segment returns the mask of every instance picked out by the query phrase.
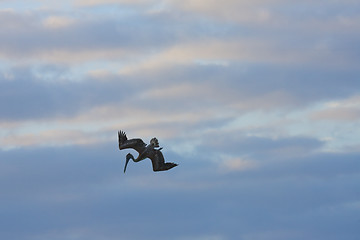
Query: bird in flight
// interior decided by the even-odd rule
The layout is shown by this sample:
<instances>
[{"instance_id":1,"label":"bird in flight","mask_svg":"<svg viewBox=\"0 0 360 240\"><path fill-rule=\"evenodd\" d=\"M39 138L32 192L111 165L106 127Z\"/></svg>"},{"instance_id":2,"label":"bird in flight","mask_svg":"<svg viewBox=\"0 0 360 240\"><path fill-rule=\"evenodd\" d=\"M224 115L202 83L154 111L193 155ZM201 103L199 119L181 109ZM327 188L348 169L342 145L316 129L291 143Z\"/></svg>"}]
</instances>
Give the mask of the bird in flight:
<instances>
[{"instance_id":1,"label":"bird in flight","mask_svg":"<svg viewBox=\"0 0 360 240\"><path fill-rule=\"evenodd\" d=\"M147 158L149 158L152 162L153 170L154 172L159 171L165 171L170 169L178 165L178 164L170 162L165 162L162 152L160 150L163 148L159 148L159 142L155 137L151 139L149 145L145 144L140 138L127 139L125 132L121 131L118 131L118 135L119 149L121 150L129 148L136 150L139 154L136 160L133 155L130 153L127 154L125 163L124 172L125 173L129 160L131 159L135 162L138 162Z\"/></svg>"}]
</instances>

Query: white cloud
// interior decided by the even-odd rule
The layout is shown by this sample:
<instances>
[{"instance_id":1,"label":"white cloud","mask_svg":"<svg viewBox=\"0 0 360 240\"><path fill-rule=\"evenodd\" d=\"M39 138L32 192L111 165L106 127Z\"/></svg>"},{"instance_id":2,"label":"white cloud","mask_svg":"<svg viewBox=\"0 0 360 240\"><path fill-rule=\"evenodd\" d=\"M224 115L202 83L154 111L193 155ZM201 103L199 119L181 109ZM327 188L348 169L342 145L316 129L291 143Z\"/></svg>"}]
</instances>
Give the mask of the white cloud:
<instances>
[{"instance_id":1,"label":"white cloud","mask_svg":"<svg viewBox=\"0 0 360 240\"><path fill-rule=\"evenodd\" d=\"M195 12L222 19L240 22L244 22L263 23L271 19L271 14L269 6L280 1L236 1L232 0L226 1L221 2L213 0L208 1L200 0L191 1L191 0L180 1L176 0L177 1L167 1L169 5L173 4L174 7L180 8L184 10L189 11Z\"/></svg>"},{"instance_id":2,"label":"white cloud","mask_svg":"<svg viewBox=\"0 0 360 240\"><path fill-rule=\"evenodd\" d=\"M69 27L72 23L73 25L75 21L73 18L62 16L48 16L43 22L44 26L48 28L55 29Z\"/></svg>"},{"instance_id":3,"label":"white cloud","mask_svg":"<svg viewBox=\"0 0 360 240\"><path fill-rule=\"evenodd\" d=\"M317 120L321 120L340 121L353 121L360 120L360 109L358 108L349 108L339 107L341 108L328 109L317 112L313 114L312 115L312 119Z\"/></svg>"},{"instance_id":4,"label":"white cloud","mask_svg":"<svg viewBox=\"0 0 360 240\"><path fill-rule=\"evenodd\" d=\"M121 129L129 132L135 135L146 137L153 137L154 131L160 139L178 137L190 127L202 123L224 117L220 115L215 117L211 110L196 111L174 111L167 112L163 110L150 109L135 107L125 107L126 103L117 106L113 105L106 105L92 108L86 111L82 111L75 116L63 117L57 116L43 119L18 121L11 124L5 121L0 123L0 126L4 126L7 128L0 132L2 136L0 140L1 148L6 149L15 147L34 146L47 146L78 145L100 143L104 141L109 141L115 136L117 131Z\"/></svg>"},{"instance_id":5,"label":"white cloud","mask_svg":"<svg viewBox=\"0 0 360 240\"><path fill-rule=\"evenodd\" d=\"M310 117L312 118L310 119L321 121L319 120L340 121L355 121L360 120L360 96L356 95L349 98L337 101L331 101L322 105L325 106L321 109L312 113Z\"/></svg>"},{"instance_id":6,"label":"white cloud","mask_svg":"<svg viewBox=\"0 0 360 240\"><path fill-rule=\"evenodd\" d=\"M99 143L101 140L99 135L95 136L93 134L85 133L81 131L77 130L70 130L48 129L43 131L37 131L34 133L25 133L11 134L1 138L0 143L2 149L9 149L21 147L25 147L32 146L32 147L39 146L53 146L76 145L86 145L90 144Z\"/></svg>"},{"instance_id":7,"label":"white cloud","mask_svg":"<svg viewBox=\"0 0 360 240\"><path fill-rule=\"evenodd\" d=\"M226 172L231 171L244 171L253 169L258 167L258 163L257 163L254 161L248 160L241 158L231 158L227 159L222 160L224 161L219 162L220 168L221 169Z\"/></svg>"},{"instance_id":8,"label":"white cloud","mask_svg":"<svg viewBox=\"0 0 360 240\"><path fill-rule=\"evenodd\" d=\"M139 5L148 4L149 2L148 0L75 0L75 5L80 6L93 6L102 5L119 4L124 4ZM154 2L155 1L150 1L150 2Z\"/></svg>"}]
</instances>

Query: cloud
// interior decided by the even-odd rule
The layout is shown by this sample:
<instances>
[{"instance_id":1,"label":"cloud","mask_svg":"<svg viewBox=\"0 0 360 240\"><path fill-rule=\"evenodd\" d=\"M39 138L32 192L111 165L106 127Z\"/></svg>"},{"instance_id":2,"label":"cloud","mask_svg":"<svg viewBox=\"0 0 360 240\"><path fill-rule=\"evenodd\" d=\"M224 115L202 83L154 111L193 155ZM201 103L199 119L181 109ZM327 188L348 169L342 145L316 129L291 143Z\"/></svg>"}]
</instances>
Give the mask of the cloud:
<instances>
[{"instance_id":1,"label":"cloud","mask_svg":"<svg viewBox=\"0 0 360 240\"><path fill-rule=\"evenodd\" d=\"M77 130L49 130L47 129L42 131L38 130L35 134L27 133L22 133L14 134L3 137L0 141L2 148L22 147L47 145L48 146L54 145L56 146L85 144L87 145L101 142L99 138L101 136L87 133Z\"/></svg>"},{"instance_id":2,"label":"cloud","mask_svg":"<svg viewBox=\"0 0 360 240\"><path fill-rule=\"evenodd\" d=\"M3 113L0 119L12 119L16 120L23 119L39 119L53 116L72 115L80 111L89 107L91 108L104 102L108 103L120 101L131 94L131 87L125 82L101 82L94 80L89 80L85 82L62 81L61 77L56 75L67 74L67 70L59 70L47 67L38 70L41 72L37 74L30 68L24 67L22 68L13 68L10 73L12 80L0 80L1 88L1 102ZM47 79L47 74L55 75L55 79Z\"/></svg>"},{"instance_id":3,"label":"cloud","mask_svg":"<svg viewBox=\"0 0 360 240\"><path fill-rule=\"evenodd\" d=\"M246 160L239 158L234 158L236 159L231 159L225 160L223 161L220 167L223 167L225 171L244 171L255 168L257 165L254 161Z\"/></svg>"},{"instance_id":4,"label":"cloud","mask_svg":"<svg viewBox=\"0 0 360 240\"><path fill-rule=\"evenodd\" d=\"M360 109L354 108L334 108L336 109L332 109L324 110L320 112L314 113L312 117L316 120L326 120L345 121L353 121L359 119L360 119Z\"/></svg>"},{"instance_id":5,"label":"cloud","mask_svg":"<svg viewBox=\"0 0 360 240\"><path fill-rule=\"evenodd\" d=\"M358 95L349 98L336 101L329 102L325 105L325 109L320 110L313 113L311 116L312 119L316 120L345 121L355 121L360 118L360 112L359 103L360 103L359 99L360 99Z\"/></svg>"},{"instance_id":6,"label":"cloud","mask_svg":"<svg viewBox=\"0 0 360 240\"><path fill-rule=\"evenodd\" d=\"M43 23L46 26L44 27L59 29L57 28L62 28L67 27L72 24L73 24L74 20L68 17L56 16L51 16L47 18L46 18Z\"/></svg>"},{"instance_id":7,"label":"cloud","mask_svg":"<svg viewBox=\"0 0 360 240\"><path fill-rule=\"evenodd\" d=\"M342 2L340 5L338 1L331 1L326 3L320 2L315 3L310 1L304 1L297 3L291 3L281 0L274 0L270 1L258 0L249 2L247 1L239 1L231 0L221 3L213 0L209 1L197 0L193 1L187 0L185 1L166 1L170 6L195 13L204 15L222 20L239 22L240 23L245 23L260 24L270 26L275 23L278 26L282 24L280 21L289 16L297 20L305 21L311 18L319 18L317 19L331 18L336 10L340 9L344 11L341 12L349 13L352 7L357 7L357 4L352 0ZM325 11L319 12L319 8L325 9Z\"/></svg>"},{"instance_id":8,"label":"cloud","mask_svg":"<svg viewBox=\"0 0 360 240\"><path fill-rule=\"evenodd\" d=\"M131 74L139 71L148 70L161 70L172 66L188 64L191 62L195 64L207 63L222 63L214 65L228 66L232 63L242 62L251 63L261 63L281 66L286 67L290 65L312 64L320 67L332 65L335 68L343 66L344 62L335 57L335 53L331 50L324 51L318 50L313 51L316 46L304 46L304 48L294 48L290 46L285 46L291 43L278 42L278 39L266 39L266 42L257 36L252 38L234 37L228 37L232 39L208 39L205 44L202 39L184 44L177 44L151 54L140 60L125 66L119 71L124 74ZM296 44L295 42L290 44Z\"/></svg>"},{"instance_id":9,"label":"cloud","mask_svg":"<svg viewBox=\"0 0 360 240\"><path fill-rule=\"evenodd\" d=\"M91 7L101 5L110 5L114 4L123 5L145 5L149 4L149 2L144 0L133 0L135 1L127 0L107 0L103 1L97 0L91 0L87 1L83 0L76 0L74 4L83 7ZM156 2L154 1L150 1L150 2Z\"/></svg>"},{"instance_id":10,"label":"cloud","mask_svg":"<svg viewBox=\"0 0 360 240\"><path fill-rule=\"evenodd\" d=\"M345 96L356 92L356 88L349 89L346 84L357 85L352 76L340 82L337 77L342 72L328 73L314 70L296 77L297 69L283 69L280 75L275 68L236 64L227 66L212 66L192 65L146 72L146 79L141 74L125 75L113 73L105 75L94 75L92 71L80 81L66 80L71 71L68 67L50 65L34 68L24 67L5 72L1 81L2 125L10 128L3 131L5 137L2 142L14 144L14 139L26 139L30 136L37 136L34 131L28 132L32 125L36 129L37 122L41 122L44 127L37 133L41 135L59 128L69 131L80 128L91 140L94 132L105 131L107 135L119 128L125 128L146 136L155 130L164 137L169 138L183 132L197 130L199 134L215 128L233 131L241 129L257 136L284 135L284 126L297 126L297 118L289 116L299 108L311 107L313 103L335 96ZM317 88L325 82L321 79L327 78L327 88ZM308 113L304 112L299 116L306 117ZM31 142L41 144L39 140ZM289 77L293 77L291 81L287 81ZM16 121L9 125L8 121ZM304 81L305 76L311 76ZM330 136L317 136L321 138ZM102 141L100 135L98 141Z\"/></svg>"},{"instance_id":11,"label":"cloud","mask_svg":"<svg viewBox=\"0 0 360 240\"><path fill-rule=\"evenodd\" d=\"M250 21L264 21L269 19L270 15L266 8L264 7L265 3L269 3L269 1L252 1L251 3L244 1L229 1L221 4L215 1L205 1L199 0L197 1L170 1L177 7L179 7L185 10L206 14L211 16L220 17L227 20ZM272 5L273 4L280 1L271 1ZM239 14L234 14L237 12Z\"/></svg>"},{"instance_id":12,"label":"cloud","mask_svg":"<svg viewBox=\"0 0 360 240\"><path fill-rule=\"evenodd\" d=\"M0 151L1 161L1 190L4 195L3 204L2 236L24 239L35 236L61 238L73 236L96 240L99 236L111 239L121 236L130 238L159 238L154 227L160 224L165 228L161 235L167 237L175 235L179 238L206 236L216 236L226 238L266 234L270 228L273 235L279 236L286 232L293 237L313 236L309 231L313 227L312 218L320 222L315 234L329 238L333 232L328 232L328 226L332 226L331 222L339 223L345 220L349 224L356 220L354 212L344 210L344 204L349 203L348 199L356 199L356 195L351 186L356 187L358 173L357 162L358 154L331 154L319 155L278 162L270 158L266 168L257 168L250 172L245 171L224 173L214 171L212 163L208 161L196 161L182 157L177 171L155 175L150 172L149 162L132 163L131 170L126 176L121 173L125 153L119 152L116 145L107 144L76 147L72 146L60 148L32 148L8 151ZM142 231L135 233L130 230L134 221L142 225ZM21 231L12 232L10 227L16 225L22 223ZM210 231L208 227L216 229L220 227L223 231ZM351 237L354 230L349 227L347 232ZM36 216L40 217L37 222L30 221ZM289 228L296 229L296 233L288 232ZM347 186L350 188L342 188L333 186ZM147 204L143 204L143 199L147 199ZM27 202L22 201L26 195ZM217 218L225 220L219 222ZM324 222L320 219L329 219Z\"/></svg>"},{"instance_id":13,"label":"cloud","mask_svg":"<svg viewBox=\"0 0 360 240\"><path fill-rule=\"evenodd\" d=\"M214 131L205 135L202 143L197 149L204 149L204 151L209 151L220 152L229 154L233 156L247 156L254 160L263 161L267 161L267 159L287 159L301 156L305 156L320 149L323 144L320 140L309 137L302 137L298 136L294 137L282 137L271 139L273 138L264 137L246 136L246 131L237 131L233 132L231 131Z\"/></svg>"},{"instance_id":14,"label":"cloud","mask_svg":"<svg viewBox=\"0 0 360 240\"><path fill-rule=\"evenodd\" d=\"M157 20L148 18L143 15L138 18L129 16L127 19L117 19L106 17L102 17L93 22L90 17L77 18L65 15L55 15L45 12L19 13L14 11L0 12L0 18L5 25L9 22L10 26L4 26L9 29L6 34L1 36L1 45L0 54L9 59L16 59L27 60L42 59L45 61L57 61L66 62L63 56L68 56L67 61L71 60L72 58L86 60L80 56L86 55L87 61L97 59L105 54L105 58L109 55L122 57L122 53L130 52L131 53L140 51L140 48L144 50L146 46L152 45L153 47L166 45L166 39L172 39L171 32L165 32L158 28L144 29L143 23L147 21L157 26ZM78 57L76 53L81 54Z\"/></svg>"},{"instance_id":15,"label":"cloud","mask_svg":"<svg viewBox=\"0 0 360 240\"><path fill-rule=\"evenodd\" d=\"M327 66L342 68L352 66L356 69L355 61L357 57L353 50L345 47L354 45L337 36L329 35L333 33L334 27L330 29L326 26L336 26L336 31L341 35L346 35L348 39L352 38L356 43L358 36L351 30L357 27L352 25L357 20L350 14L343 14L340 18L321 19L317 22L304 21L300 25L295 17L286 16L279 21L278 26L267 26L268 20L256 27L229 22L222 22L198 16L191 13L184 13L180 10L186 6L197 9L210 9L216 13L235 9L237 17L245 15L237 13L239 9L246 12L248 7L252 9L264 5L263 1L249 4L242 1L219 4L213 1L205 5L200 0L191 4L181 2L165 3L169 11L156 14L148 14L140 11L121 16L108 15L81 12L78 16L70 16L71 12L56 12L47 10L22 13L14 10L1 12L0 17L8 31L0 39L1 46L0 55L9 60L26 62L39 61L57 63L88 63L94 61L118 62L122 73L135 72L151 68L160 68L192 62L224 62L228 63L233 61L284 64ZM268 27L272 28L271 32L264 30ZM283 4L283 1L275 1L276 4ZM287 25L282 24L289 21L293 24ZM182 18L182 13L188 17ZM94 16L97 20L93 21Z\"/></svg>"}]
</instances>

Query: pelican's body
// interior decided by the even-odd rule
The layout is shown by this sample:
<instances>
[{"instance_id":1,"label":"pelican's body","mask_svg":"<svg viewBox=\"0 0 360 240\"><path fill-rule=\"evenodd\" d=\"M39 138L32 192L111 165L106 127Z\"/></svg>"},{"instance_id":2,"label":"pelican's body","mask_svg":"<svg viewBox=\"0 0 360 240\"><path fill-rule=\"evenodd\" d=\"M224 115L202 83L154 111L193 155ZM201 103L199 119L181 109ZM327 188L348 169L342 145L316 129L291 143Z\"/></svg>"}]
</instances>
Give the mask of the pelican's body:
<instances>
[{"instance_id":1,"label":"pelican's body","mask_svg":"<svg viewBox=\"0 0 360 240\"><path fill-rule=\"evenodd\" d=\"M126 161L124 169L124 173L125 173L127 165L131 158L134 162L138 162L147 158L148 158L152 161L153 171L163 171L168 170L178 165L174 163L165 163L163 155L160 150L163 148L158 148L159 146L158 140L155 138L151 139L150 144L146 145L142 140L138 138L130 139L128 140L126 135L124 131L119 131L118 133L119 149L121 150L129 148L136 150L139 154L136 160L131 153L127 154Z\"/></svg>"}]
</instances>

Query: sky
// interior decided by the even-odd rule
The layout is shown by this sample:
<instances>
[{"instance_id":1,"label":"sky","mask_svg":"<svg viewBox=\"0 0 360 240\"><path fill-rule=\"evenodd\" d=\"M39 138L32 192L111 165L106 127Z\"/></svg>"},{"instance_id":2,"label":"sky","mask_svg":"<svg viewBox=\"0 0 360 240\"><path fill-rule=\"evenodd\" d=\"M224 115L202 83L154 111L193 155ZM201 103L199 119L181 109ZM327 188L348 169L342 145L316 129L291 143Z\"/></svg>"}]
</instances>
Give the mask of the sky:
<instances>
[{"instance_id":1,"label":"sky","mask_svg":"<svg viewBox=\"0 0 360 240\"><path fill-rule=\"evenodd\" d=\"M214 240L317 240L360 239L360 64L360 2L353 0L286 1L282 0L207 0L110 0L38 1L0 0L0 238L10 240L98 240L137 239ZM124 130L129 138L142 138L147 144L152 137L157 137L166 161L179 163L177 167L165 172L152 172L151 161L130 162L125 175L123 171L126 154L134 150L118 150L117 130Z\"/></svg>"}]
</instances>

